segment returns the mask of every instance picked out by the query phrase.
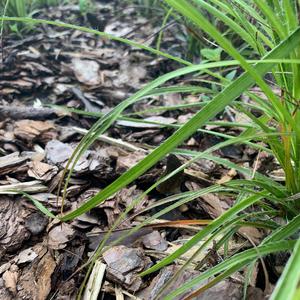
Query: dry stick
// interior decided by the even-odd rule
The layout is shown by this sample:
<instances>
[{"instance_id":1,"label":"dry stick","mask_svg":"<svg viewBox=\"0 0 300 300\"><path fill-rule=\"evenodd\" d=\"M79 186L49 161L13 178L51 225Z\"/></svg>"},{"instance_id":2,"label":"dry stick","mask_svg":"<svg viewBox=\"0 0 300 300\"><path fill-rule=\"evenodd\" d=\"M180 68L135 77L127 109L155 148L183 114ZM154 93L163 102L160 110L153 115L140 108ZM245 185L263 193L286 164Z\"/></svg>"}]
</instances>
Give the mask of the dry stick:
<instances>
[{"instance_id":1,"label":"dry stick","mask_svg":"<svg viewBox=\"0 0 300 300\"><path fill-rule=\"evenodd\" d=\"M123 38L128 38L131 34L136 33L137 30L149 24L151 22L149 21L148 21L144 23L136 26L131 30L130 31L126 33L121 36Z\"/></svg>"},{"instance_id":2,"label":"dry stick","mask_svg":"<svg viewBox=\"0 0 300 300\"><path fill-rule=\"evenodd\" d=\"M38 107L40 108L25 106L14 106L16 105L10 106L0 105L0 121L2 118L10 118L14 120L26 119L37 120L53 119L53 118L57 117L57 111L54 109L50 108Z\"/></svg>"},{"instance_id":3,"label":"dry stick","mask_svg":"<svg viewBox=\"0 0 300 300\"><path fill-rule=\"evenodd\" d=\"M178 21L174 20L170 22L169 23L162 27L158 30L150 35L141 42L144 43L151 39L153 37L157 35L162 31L173 25L177 23L177 22Z\"/></svg>"},{"instance_id":4,"label":"dry stick","mask_svg":"<svg viewBox=\"0 0 300 300\"><path fill-rule=\"evenodd\" d=\"M258 164L261 152L261 151L260 149L257 155L256 159L254 163L253 170L251 177L251 180L253 180L255 176L255 174L258 168Z\"/></svg>"},{"instance_id":5,"label":"dry stick","mask_svg":"<svg viewBox=\"0 0 300 300\"><path fill-rule=\"evenodd\" d=\"M105 135L99 135L97 139L101 141L109 144L123 148L130 151L138 151L146 153L148 153L148 151L142 148L138 147L120 139L116 139ZM84 135L88 133L88 130L73 126L72 129L77 132Z\"/></svg>"},{"instance_id":6,"label":"dry stick","mask_svg":"<svg viewBox=\"0 0 300 300\"><path fill-rule=\"evenodd\" d=\"M150 7L146 5L131 5L126 7L125 11L134 8L132 9L138 8L143 9L148 8L146 9L154 10L158 12L163 12L163 9L162 9L155 7ZM124 10L125 9L121 9L117 10L113 13L116 15L121 12L124 13L121 15L125 15Z\"/></svg>"},{"instance_id":7,"label":"dry stick","mask_svg":"<svg viewBox=\"0 0 300 300\"><path fill-rule=\"evenodd\" d=\"M249 236L250 235L245 234L245 235L254 248L255 249L256 249L258 255L261 262L264 274L265 280L265 288L264 292L265 294L272 289L270 284L268 272L263 258L258 249L256 244L254 242Z\"/></svg>"}]
</instances>

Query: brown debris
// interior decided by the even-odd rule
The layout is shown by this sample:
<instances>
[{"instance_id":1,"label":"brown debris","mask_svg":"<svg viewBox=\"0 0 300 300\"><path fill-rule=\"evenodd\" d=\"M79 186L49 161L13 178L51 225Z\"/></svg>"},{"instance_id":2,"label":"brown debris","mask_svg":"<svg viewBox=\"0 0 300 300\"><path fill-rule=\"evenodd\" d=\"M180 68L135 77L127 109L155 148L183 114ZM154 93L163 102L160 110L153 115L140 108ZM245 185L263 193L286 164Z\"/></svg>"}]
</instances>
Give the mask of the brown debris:
<instances>
[{"instance_id":1,"label":"brown debris","mask_svg":"<svg viewBox=\"0 0 300 300\"><path fill-rule=\"evenodd\" d=\"M102 179L104 173L106 177L107 176L111 176L112 169L110 165L111 160L105 151L97 151L87 150L79 159L76 164L74 168L74 173L78 174L91 173L96 176L101 175ZM75 149L75 146L55 140L51 140L51 141L47 143L45 150L46 154L46 159L49 164L55 165L61 168L65 168L70 157ZM69 169L72 168L70 164Z\"/></svg>"},{"instance_id":2,"label":"brown debris","mask_svg":"<svg viewBox=\"0 0 300 300\"><path fill-rule=\"evenodd\" d=\"M143 243L146 248L155 250L160 251L164 251L167 249L168 245L168 244L165 239L163 239L161 235L158 231L154 231L144 236L143 241Z\"/></svg>"},{"instance_id":3,"label":"brown debris","mask_svg":"<svg viewBox=\"0 0 300 300\"><path fill-rule=\"evenodd\" d=\"M27 160L31 157L30 156L24 155L20 155L20 153L19 152L15 152L1 157L0 158L0 175L7 175L11 173L17 172L21 172L27 170L28 167L26 165Z\"/></svg>"},{"instance_id":4,"label":"brown debris","mask_svg":"<svg viewBox=\"0 0 300 300\"><path fill-rule=\"evenodd\" d=\"M51 180L57 173L58 172L58 168L56 166L52 166L48 164L42 162L36 161L32 161L29 165L28 176L32 177L39 180L44 181L46 182Z\"/></svg>"},{"instance_id":5,"label":"brown debris","mask_svg":"<svg viewBox=\"0 0 300 300\"><path fill-rule=\"evenodd\" d=\"M243 293L243 286L239 284L225 280L226 281L222 281L195 297L193 297L194 299L203 300L211 300L228 299L242 299Z\"/></svg>"},{"instance_id":6,"label":"brown debris","mask_svg":"<svg viewBox=\"0 0 300 300\"><path fill-rule=\"evenodd\" d=\"M0 105L0 115L1 119L8 118L15 120L27 119L36 120L40 120L51 119L57 117L58 113L53 109L49 108L40 108L21 106L8 106Z\"/></svg>"},{"instance_id":7,"label":"brown debris","mask_svg":"<svg viewBox=\"0 0 300 300\"><path fill-rule=\"evenodd\" d=\"M158 185L156 188L157 191L166 195L169 195L177 193L181 191L181 184L183 181L183 176L184 172L182 169L181 171L171 177ZM167 159L166 168L165 172L161 175L161 178L171 173L181 166L182 164L180 160L176 155L170 154Z\"/></svg>"},{"instance_id":8,"label":"brown debris","mask_svg":"<svg viewBox=\"0 0 300 300\"><path fill-rule=\"evenodd\" d=\"M55 165L61 165L63 164L69 159L73 152L73 150L71 146L67 144L65 144L57 140L52 140L47 143L45 150L46 154L46 158L49 163Z\"/></svg>"},{"instance_id":9,"label":"brown debris","mask_svg":"<svg viewBox=\"0 0 300 300\"><path fill-rule=\"evenodd\" d=\"M10 270L5 271L2 278L3 278L4 284L6 288L7 289L14 295L16 295L17 289L18 271L18 270L17 266L12 266L10 269Z\"/></svg>"},{"instance_id":10,"label":"brown debris","mask_svg":"<svg viewBox=\"0 0 300 300\"><path fill-rule=\"evenodd\" d=\"M207 194L202 196L201 195L201 200L199 200L200 205L204 207L202 208L214 219L220 216L224 211L221 204L219 197L213 194Z\"/></svg>"},{"instance_id":11,"label":"brown debris","mask_svg":"<svg viewBox=\"0 0 300 300\"><path fill-rule=\"evenodd\" d=\"M117 163L116 170L118 173L122 173L132 167L137 163L144 158L145 158L146 154L142 152L138 151L133 152L135 153L129 153L128 155L124 156L119 156L117 160Z\"/></svg>"},{"instance_id":12,"label":"brown debris","mask_svg":"<svg viewBox=\"0 0 300 300\"><path fill-rule=\"evenodd\" d=\"M61 210L60 209L62 204L62 198L60 197L59 196L57 200L57 196L54 194L49 193L45 192L41 192L34 194L34 198L45 206L51 211L57 212ZM67 199L64 204L65 209L66 209L70 208L70 204L68 199Z\"/></svg>"},{"instance_id":13,"label":"brown debris","mask_svg":"<svg viewBox=\"0 0 300 300\"><path fill-rule=\"evenodd\" d=\"M142 271L151 266L151 260L147 257L144 256L143 251L139 248L130 248L123 246L116 246L111 248L103 253L103 258L107 265L107 276L113 280L117 282L130 291L135 292L141 289L144 284L142 280L137 274Z\"/></svg>"},{"instance_id":14,"label":"brown debris","mask_svg":"<svg viewBox=\"0 0 300 300\"><path fill-rule=\"evenodd\" d=\"M198 271L190 270L186 270L180 274L178 278L172 281L171 285L166 289L164 288L164 284L173 277L178 269L178 267L174 266L168 266L160 271L160 272L154 279L151 283L150 286L138 293L137 296L145 300L149 300L154 299L159 296L159 300L166 296L172 291L181 286L187 282L200 274ZM200 294L193 297L193 299L202 300L208 300L231 299L242 299L243 289L242 285L237 284L227 280L221 282L209 289ZM206 281L200 285L196 285L190 290L180 295L175 297L174 300L178 300L183 299L187 296L192 292L194 292L201 286L208 283L208 281Z\"/></svg>"},{"instance_id":15,"label":"brown debris","mask_svg":"<svg viewBox=\"0 0 300 300\"><path fill-rule=\"evenodd\" d=\"M76 77L79 82L92 86L97 85L101 83L101 76L99 71L100 69L99 64L94 61L77 59L73 59L72 62L72 68Z\"/></svg>"},{"instance_id":16,"label":"brown debris","mask_svg":"<svg viewBox=\"0 0 300 300\"><path fill-rule=\"evenodd\" d=\"M65 223L63 223L56 226L49 231L48 238L48 247L51 249L56 249L56 250L65 248L68 242L72 240L75 236L75 230L69 225Z\"/></svg>"},{"instance_id":17,"label":"brown debris","mask_svg":"<svg viewBox=\"0 0 300 300\"><path fill-rule=\"evenodd\" d=\"M198 271L188 270L184 271L171 285L168 289L161 290L166 282L171 279L174 275L178 268L174 266L168 266L160 271L158 275L151 282L150 286L138 293L139 297L145 300L150 300L154 299L158 296L160 292L162 292L159 297L162 298L178 287L179 287L189 280L200 274ZM177 300L181 299L189 293L185 293L179 297L173 298Z\"/></svg>"},{"instance_id":18,"label":"brown debris","mask_svg":"<svg viewBox=\"0 0 300 300\"><path fill-rule=\"evenodd\" d=\"M127 207L133 204L134 200L136 200L143 192L143 191L138 189L136 185L133 186L129 188L124 188L117 192L114 198L114 200L117 205L120 204L124 206L125 207ZM133 212L135 212L145 208L148 202L148 196L144 196L135 206L134 204Z\"/></svg>"},{"instance_id":19,"label":"brown debris","mask_svg":"<svg viewBox=\"0 0 300 300\"><path fill-rule=\"evenodd\" d=\"M26 263L31 262L37 257L38 257L38 253L35 252L33 248L29 248L24 250L19 253L15 260L16 264L22 264Z\"/></svg>"},{"instance_id":20,"label":"brown debris","mask_svg":"<svg viewBox=\"0 0 300 300\"><path fill-rule=\"evenodd\" d=\"M13 180L12 179L12 183L7 184L3 185L0 185L0 194L18 194L18 190L19 191L30 193L34 193L43 192L47 190L47 187L43 185L38 181L36 180L32 181L20 182Z\"/></svg>"},{"instance_id":21,"label":"brown debris","mask_svg":"<svg viewBox=\"0 0 300 300\"><path fill-rule=\"evenodd\" d=\"M6 196L1 195L0 208L0 253L10 252L15 251L21 247L24 241L30 238L30 233L24 225L24 218L28 215L28 211L24 209L21 202L13 199Z\"/></svg>"},{"instance_id":22,"label":"brown debris","mask_svg":"<svg viewBox=\"0 0 300 300\"><path fill-rule=\"evenodd\" d=\"M41 121L25 120L22 120L15 122L15 128L14 133L16 137L26 141L30 143L37 139L42 142L45 143L50 140L55 138L57 135L54 124L52 122L48 121Z\"/></svg>"},{"instance_id":23,"label":"brown debris","mask_svg":"<svg viewBox=\"0 0 300 300\"><path fill-rule=\"evenodd\" d=\"M52 276L55 270L57 264L55 260L49 251L45 248L40 246L38 250L37 248L38 257L34 259L33 263L26 266L22 269L22 273L19 278L18 285L18 297L21 299L28 299L46 300L51 290L52 284ZM34 282L36 284L31 284Z\"/></svg>"},{"instance_id":24,"label":"brown debris","mask_svg":"<svg viewBox=\"0 0 300 300\"><path fill-rule=\"evenodd\" d=\"M122 245L130 247L137 247L141 245L142 240L144 236L152 232L154 230L151 228L145 227L147 228L142 228L128 236L124 238L120 241L117 243L115 242L121 238L121 237L129 232L129 229L128 229L113 231L109 238L105 244L105 245L109 245L109 244L114 242L116 246L117 245ZM103 239L104 238L107 231L105 232L97 230L97 228L93 228L95 229L91 231L87 234L87 236L89 240L89 249L94 251Z\"/></svg>"},{"instance_id":25,"label":"brown debris","mask_svg":"<svg viewBox=\"0 0 300 300\"><path fill-rule=\"evenodd\" d=\"M250 243L255 243L253 244L258 245L261 241L262 240L264 235L263 232L254 227L250 227L242 226L238 231L238 233L250 241Z\"/></svg>"}]
</instances>

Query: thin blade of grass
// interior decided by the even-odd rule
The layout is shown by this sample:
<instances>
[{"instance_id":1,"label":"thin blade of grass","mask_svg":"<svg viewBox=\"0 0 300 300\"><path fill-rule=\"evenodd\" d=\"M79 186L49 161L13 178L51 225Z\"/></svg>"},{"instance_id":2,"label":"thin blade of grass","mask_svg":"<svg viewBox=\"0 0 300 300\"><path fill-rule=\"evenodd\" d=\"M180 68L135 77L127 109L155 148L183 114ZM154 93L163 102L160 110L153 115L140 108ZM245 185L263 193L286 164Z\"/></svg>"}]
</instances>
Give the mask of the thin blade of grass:
<instances>
[{"instance_id":1,"label":"thin blade of grass","mask_svg":"<svg viewBox=\"0 0 300 300\"><path fill-rule=\"evenodd\" d=\"M295 245L297 241L281 241L279 242L269 243L265 245L259 246L255 249L250 249L243 252L235 255L225 261L220 263L216 266L209 269L200 275L187 282L181 287L170 293L168 296L164 297L164 300L171 300L180 295L184 292L190 289L194 286L211 277L225 270L229 269L233 272L241 268L256 259L260 256L264 256L268 254L278 252L291 250ZM227 277L232 275L226 272Z\"/></svg>"},{"instance_id":2,"label":"thin blade of grass","mask_svg":"<svg viewBox=\"0 0 300 300\"><path fill-rule=\"evenodd\" d=\"M300 239L298 239L293 251L292 255L284 269L284 270L276 285L275 289L270 298L270 300L293 300L299 283L300 275Z\"/></svg>"},{"instance_id":3,"label":"thin blade of grass","mask_svg":"<svg viewBox=\"0 0 300 300\"><path fill-rule=\"evenodd\" d=\"M110 34L86 27L71 24L58 21L49 20L24 17L10 17L4 16L0 18L1 21L9 21L26 23L35 25L36 24L44 24L76 30L93 34L100 36L104 38L112 40L126 44L130 46L145 50L157 55L165 57L178 62L185 65L191 65L192 63L178 57L173 56L169 54L158 50L148 46L123 38L114 36Z\"/></svg>"},{"instance_id":4,"label":"thin blade of grass","mask_svg":"<svg viewBox=\"0 0 300 300\"><path fill-rule=\"evenodd\" d=\"M136 165L122 175L115 181L93 197L79 208L61 218L64 221L70 220L78 216L94 207L122 188L142 174L191 135L207 121L213 117L244 92L248 88L254 84L254 81L250 74L246 72L228 86L220 93L208 104L179 129L160 146L154 150L145 158ZM300 38L300 30L299 28L293 33L287 39L271 51L264 59L278 59L283 58L298 45ZM274 64L259 64L255 65L256 72L261 75L265 74Z\"/></svg>"}]
</instances>

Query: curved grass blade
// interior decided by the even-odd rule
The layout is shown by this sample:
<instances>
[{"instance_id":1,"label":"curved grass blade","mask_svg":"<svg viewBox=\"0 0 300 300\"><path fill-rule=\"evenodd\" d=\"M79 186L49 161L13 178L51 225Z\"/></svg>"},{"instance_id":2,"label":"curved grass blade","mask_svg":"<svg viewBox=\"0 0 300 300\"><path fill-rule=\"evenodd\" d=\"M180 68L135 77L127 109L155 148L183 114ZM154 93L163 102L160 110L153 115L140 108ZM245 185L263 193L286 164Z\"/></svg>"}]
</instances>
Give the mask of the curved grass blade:
<instances>
[{"instance_id":1,"label":"curved grass blade","mask_svg":"<svg viewBox=\"0 0 300 300\"><path fill-rule=\"evenodd\" d=\"M131 204L126 209L119 217L116 221L111 229L107 233L104 237L101 243L97 249L93 257L87 273L85 279L86 281L93 264L100 255L109 237L112 232L120 223L127 216L128 212L142 200L144 196L152 190L159 184L170 178L181 170L182 170L193 162L199 159L206 153L211 152L215 150L238 141L241 141L252 137L248 136L243 138L237 137L233 140L223 142L208 149L204 152L199 154L191 160L178 168L163 178L158 181L154 184L141 195L137 198L133 200ZM149 218L144 222L129 231L126 235L119 238L116 242L120 241L127 236L134 233L146 224L157 218L162 215L178 207L183 204L193 200L194 199L205 193L212 192L216 192L220 190L224 192L227 189L218 185L217 185L204 189L202 189L198 192L190 192L184 193L170 197L172 198L166 201L173 201L177 200L177 202L161 210L160 212ZM111 244L114 245L115 243Z\"/></svg>"},{"instance_id":2,"label":"curved grass blade","mask_svg":"<svg viewBox=\"0 0 300 300\"><path fill-rule=\"evenodd\" d=\"M221 226L227 221L229 220L235 215L242 211L246 208L254 204L261 199L262 196L253 195L249 197L241 202L235 205L231 208L221 215L210 224L191 238L189 241L167 257L139 275L144 276L156 271L165 266L172 263L175 259L179 257L200 241L206 236Z\"/></svg>"},{"instance_id":3,"label":"curved grass blade","mask_svg":"<svg viewBox=\"0 0 300 300\"><path fill-rule=\"evenodd\" d=\"M260 255L262 254L260 251L260 247L267 244L267 245L278 242L283 242L281 241L288 238L292 235L299 230L300 222L300 215L296 217L286 225L282 227L281 227L266 238L265 238L261 244L261 246L257 247ZM237 263L236 265L232 267L232 271L229 275L233 274L236 271L242 268L245 264L240 265ZM292 298L284 298L284 295L288 295L284 292L282 298L275 298L272 300L277 300L294 299ZM290 288L294 291L294 285L296 280L292 280L293 284ZM220 279L228 278L228 274L226 274L226 276L222 276L222 273ZM299 265L299 264L298 265L296 269L296 275L298 275ZM189 284L189 288L185 287L185 290L187 290L193 286L192 284ZM179 289L174 292L177 296L179 292ZM252 250L257 252L257 249L250 249ZM299 242L296 243L295 249L298 244ZM297 259L297 264L298 262L299 257ZM285 286L283 283L281 285ZM165 298L166 300L170 298ZM295 275L295 273L292 274Z\"/></svg>"},{"instance_id":4,"label":"curved grass blade","mask_svg":"<svg viewBox=\"0 0 300 300\"><path fill-rule=\"evenodd\" d=\"M181 287L170 293L168 296L164 297L164 300L171 300L180 295L184 292L190 289L197 284L201 283L202 281L211 277L225 270L229 269L233 272L245 266L252 261L257 259L259 255L260 256L264 256L269 254L278 252L291 250L295 245L297 241L281 241L279 242L269 243L265 245L258 246L257 249L250 249L243 252L235 255L223 262L207 270L207 271L200 275L187 282ZM228 276L231 274L227 273L225 274Z\"/></svg>"},{"instance_id":5,"label":"curved grass blade","mask_svg":"<svg viewBox=\"0 0 300 300\"><path fill-rule=\"evenodd\" d=\"M57 219L58 221L58 217L56 216L44 206L41 202L37 200L29 194L25 192L18 190L11 190L14 192L17 194L18 194L22 195L30 200L31 200L38 210L39 210L44 214L49 217L53 219Z\"/></svg>"},{"instance_id":6,"label":"curved grass blade","mask_svg":"<svg viewBox=\"0 0 300 300\"><path fill-rule=\"evenodd\" d=\"M224 37L222 33L220 33L216 27L212 24L192 5L185 0L178 1L174 0L165 0L171 7L175 9L181 14L187 18L202 30L203 30L208 34L231 56L235 59L239 61L244 70L248 72L256 82L272 104L273 108L277 115L278 120L287 120L293 127L297 127L296 126L295 122L286 109L272 90L269 86L255 70L252 66L248 64L244 57L236 50L229 40Z\"/></svg>"},{"instance_id":7,"label":"curved grass blade","mask_svg":"<svg viewBox=\"0 0 300 300\"><path fill-rule=\"evenodd\" d=\"M299 231L300 225L300 214L294 218L289 222L285 225L280 227L279 229L275 231L270 235L265 238L262 243L273 242L289 238L291 236L298 231Z\"/></svg>"},{"instance_id":8,"label":"curved grass blade","mask_svg":"<svg viewBox=\"0 0 300 300\"><path fill-rule=\"evenodd\" d=\"M170 137L160 146L154 150L145 158L140 162L122 175L115 181L93 197L76 210L62 217L61 220L64 221L70 220L91 209L112 195L117 191L131 182L159 161L159 160L185 140L207 121L221 111L236 98L242 94L245 90L254 84L254 81L250 74L246 72L228 86L220 93L208 104ZM298 28L295 32L288 37L285 41L271 51L264 59L279 59L284 57L298 45L300 37L300 29ZM254 66L258 74L262 75L272 68L274 64L258 64Z\"/></svg>"},{"instance_id":9,"label":"curved grass blade","mask_svg":"<svg viewBox=\"0 0 300 300\"><path fill-rule=\"evenodd\" d=\"M28 23L33 25L38 24L44 24L76 30L93 34L100 36L104 38L123 43L128 45L134 47L145 50L157 55L165 57L178 62L185 65L191 65L192 63L178 57L173 56L167 53L163 52L151 47L123 38L114 36L110 34L86 27L71 24L62 22L42 19L18 17L10 17L4 16L0 18L1 21L8 21Z\"/></svg>"},{"instance_id":10,"label":"curved grass blade","mask_svg":"<svg viewBox=\"0 0 300 300\"><path fill-rule=\"evenodd\" d=\"M66 190L74 168L76 164L81 156L97 138L99 135L104 133L109 127L120 115L128 106L133 104L155 88L169 80L173 78L201 70L222 66L230 65L239 63L236 61L227 61L223 62L210 63L190 66L165 74L154 80L141 90L136 93L132 96L122 102L118 105L110 112L102 117L93 125L89 131L83 138L72 154L66 166L59 185L58 190L59 192L62 185L63 180L70 166L70 169L64 186L63 195L63 203L66 196Z\"/></svg>"},{"instance_id":11,"label":"curved grass blade","mask_svg":"<svg viewBox=\"0 0 300 300\"><path fill-rule=\"evenodd\" d=\"M194 0L196 3L205 9L211 14L215 16L215 17L223 22L233 31L239 35L243 40L255 50L258 46L257 44L250 34L247 32L237 22L229 17L221 11L221 10L210 4L206 1L202 0ZM246 19L245 22L247 22Z\"/></svg>"},{"instance_id":12,"label":"curved grass blade","mask_svg":"<svg viewBox=\"0 0 300 300\"><path fill-rule=\"evenodd\" d=\"M216 277L214 278L206 284L195 291L191 293L186 297L185 297L181 300L190 300L194 299L202 293L215 285L221 281L225 279L239 270L245 265L243 261L242 263L237 264L230 268ZM166 300L169 298L165 297L164 300Z\"/></svg>"},{"instance_id":13,"label":"curved grass blade","mask_svg":"<svg viewBox=\"0 0 300 300\"><path fill-rule=\"evenodd\" d=\"M293 300L299 283L300 275L300 239L298 239L293 251L292 255L284 269L284 270L277 283L275 289L271 295L270 300Z\"/></svg>"},{"instance_id":14,"label":"curved grass blade","mask_svg":"<svg viewBox=\"0 0 300 300\"><path fill-rule=\"evenodd\" d=\"M143 89L121 103L112 111L106 115L105 115L93 125L88 134L84 136L84 137L74 151L71 157L68 162L63 174L62 178L60 182L58 190L60 190L62 183L64 177L67 172L67 170L72 163L66 182L64 186L63 195L63 203L66 196L67 187L72 173L75 166L80 157L97 138L101 134L114 122L125 108L142 98L143 94L146 91L153 88L153 84L155 88L159 82L165 82L162 80L168 80L172 78L172 76L177 76L185 74L194 70L194 66L197 70L201 70L211 68L218 66L225 66L237 63L239 62L235 61L223 61L225 62L210 63L192 66L188 67L175 71L169 73L160 77L152 82ZM268 59L261 61L257 61L260 63L277 63L281 62L286 59ZM299 60L294 60L293 63L299 63ZM62 209L63 211L63 204Z\"/></svg>"}]
</instances>

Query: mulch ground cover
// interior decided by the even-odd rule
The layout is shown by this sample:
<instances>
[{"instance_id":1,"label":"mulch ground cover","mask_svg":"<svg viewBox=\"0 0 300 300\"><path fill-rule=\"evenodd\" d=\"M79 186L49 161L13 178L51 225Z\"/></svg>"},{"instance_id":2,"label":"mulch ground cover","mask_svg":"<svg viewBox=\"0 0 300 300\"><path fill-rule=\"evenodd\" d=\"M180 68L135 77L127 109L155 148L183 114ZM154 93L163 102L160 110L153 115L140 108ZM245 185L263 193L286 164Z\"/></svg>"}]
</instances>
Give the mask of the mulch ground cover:
<instances>
[{"instance_id":1,"label":"mulch ground cover","mask_svg":"<svg viewBox=\"0 0 300 300\"><path fill-rule=\"evenodd\" d=\"M177 63L128 46L80 31L46 25L37 26L18 35L4 33L0 79L0 269L0 299L75 299L86 272L85 264L121 213L140 195L163 175L168 173L187 161L187 157L171 154L134 182L95 208L72 221L62 224L43 215L28 198L13 191L20 190L30 194L55 214L60 214L62 198L57 198L59 182L70 156L84 134L98 118L94 117L109 112L113 107L155 78L179 67ZM96 266L104 273L102 285L92 291L86 289L84 298L90 300L92 293L99 293L99 299L159 299L205 269L223 260L224 249L215 250L213 243L207 251L195 257L191 265L164 290L159 290L195 252L197 247L186 252L178 262L142 279L138 274L177 249L203 226L194 220L211 220L217 218L236 201L227 195L208 194L180 206L112 246L108 246L130 229L162 209L162 199L180 192L194 191L217 183L221 184L242 176L234 170L225 168L211 161L201 159L145 196L110 236L104 253ZM136 118L136 121L119 120L85 152L77 163L67 189L67 197L63 207L64 213L74 210L147 155L148 150L158 145L174 132L173 124L183 124L198 109L150 111L156 107L193 103L201 100L204 94L172 94L146 97L129 108L124 114ZM122 37L155 46L161 22L160 14L149 21L143 14L143 7L100 1L95 3L94 12L82 15L75 4L40 10L36 17L62 21L94 28ZM257 162L257 152L245 146L238 145L225 148L213 154L243 165L254 165L263 172L276 171L276 164L267 154L261 153ZM196 299L242 299L245 272L239 272L233 277L202 293ZM237 236L228 244L227 255L259 243L268 232L254 227L241 227ZM177 36L185 29L182 25L175 24L166 29L161 47L174 55L183 55L186 50L185 41L178 42ZM265 279L262 265L257 262L247 299L264 299L263 290L272 289L272 283ZM183 144L184 149L202 151L223 140L207 133L199 132ZM206 130L235 135L242 130L207 124ZM242 116L233 111L225 111L218 119L242 122ZM169 84L193 84L194 77L183 77ZM269 268L275 278L281 262ZM143 115L136 113L145 110Z\"/></svg>"}]
</instances>

